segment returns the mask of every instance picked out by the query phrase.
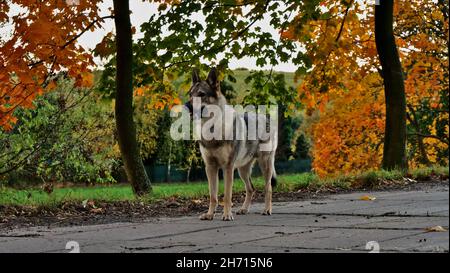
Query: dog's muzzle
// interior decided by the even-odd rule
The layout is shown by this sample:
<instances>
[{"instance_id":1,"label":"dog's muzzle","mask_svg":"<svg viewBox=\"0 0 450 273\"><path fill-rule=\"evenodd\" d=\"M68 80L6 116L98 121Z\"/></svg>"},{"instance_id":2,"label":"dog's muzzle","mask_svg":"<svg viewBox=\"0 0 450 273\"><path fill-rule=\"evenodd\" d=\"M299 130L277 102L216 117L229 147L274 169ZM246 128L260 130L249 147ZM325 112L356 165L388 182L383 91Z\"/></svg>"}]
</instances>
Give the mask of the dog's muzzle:
<instances>
[{"instance_id":1,"label":"dog's muzzle","mask_svg":"<svg viewBox=\"0 0 450 273\"><path fill-rule=\"evenodd\" d=\"M201 105L199 113L194 113L194 111L192 103L189 101L185 103L184 106L185 107L187 108L191 116L194 116L194 118L200 118L202 117L202 113L207 113L207 109L205 112L205 106L203 105Z\"/></svg>"}]
</instances>

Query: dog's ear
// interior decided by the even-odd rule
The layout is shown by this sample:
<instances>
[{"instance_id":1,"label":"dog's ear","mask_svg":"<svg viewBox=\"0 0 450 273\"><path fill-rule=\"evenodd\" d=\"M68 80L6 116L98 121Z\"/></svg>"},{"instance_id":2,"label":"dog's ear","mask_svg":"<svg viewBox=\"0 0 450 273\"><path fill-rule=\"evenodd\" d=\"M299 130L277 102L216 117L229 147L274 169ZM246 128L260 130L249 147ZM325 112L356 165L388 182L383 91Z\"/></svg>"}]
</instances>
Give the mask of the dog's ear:
<instances>
[{"instance_id":1,"label":"dog's ear","mask_svg":"<svg viewBox=\"0 0 450 273\"><path fill-rule=\"evenodd\" d=\"M207 80L208 84L215 89L217 89L217 73L216 68L213 67L210 71L208 75Z\"/></svg>"},{"instance_id":2,"label":"dog's ear","mask_svg":"<svg viewBox=\"0 0 450 273\"><path fill-rule=\"evenodd\" d=\"M199 70L196 68L194 68L192 72L192 83L194 84L201 81L200 78L199 74Z\"/></svg>"}]
</instances>

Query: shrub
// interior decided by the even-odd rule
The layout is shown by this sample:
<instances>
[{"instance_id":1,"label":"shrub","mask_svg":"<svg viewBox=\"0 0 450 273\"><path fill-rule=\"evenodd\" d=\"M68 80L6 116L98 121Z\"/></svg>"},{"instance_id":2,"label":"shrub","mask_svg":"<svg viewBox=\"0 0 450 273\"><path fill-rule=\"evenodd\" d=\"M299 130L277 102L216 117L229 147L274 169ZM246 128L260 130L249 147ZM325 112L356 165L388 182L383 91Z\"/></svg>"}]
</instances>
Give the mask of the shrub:
<instances>
[{"instance_id":1,"label":"shrub","mask_svg":"<svg viewBox=\"0 0 450 273\"><path fill-rule=\"evenodd\" d=\"M15 115L19 121L11 131L0 130L0 180L7 181L11 184L21 183L21 180L38 182L43 181L55 181L95 183L114 181L110 173L118 164L117 155L114 151L115 141L113 136L114 122L112 108L107 101L103 101L101 96L88 89L74 88L73 81L66 79L60 79L55 90L50 92L34 101L34 109L17 109Z\"/></svg>"}]
</instances>

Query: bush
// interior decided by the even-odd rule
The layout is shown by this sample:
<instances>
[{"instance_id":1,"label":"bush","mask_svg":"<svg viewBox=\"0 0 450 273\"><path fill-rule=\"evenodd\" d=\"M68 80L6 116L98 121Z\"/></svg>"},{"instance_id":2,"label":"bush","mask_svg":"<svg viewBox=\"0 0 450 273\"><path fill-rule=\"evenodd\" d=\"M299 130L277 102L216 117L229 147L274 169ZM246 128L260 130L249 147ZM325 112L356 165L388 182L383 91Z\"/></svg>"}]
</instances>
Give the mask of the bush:
<instances>
[{"instance_id":1,"label":"bush","mask_svg":"<svg viewBox=\"0 0 450 273\"><path fill-rule=\"evenodd\" d=\"M56 89L39 98L34 101L34 109L17 109L15 115L19 121L11 131L0 130L0 180L14 185L26 182L56 181L93 183L110 182L114 181L111 175L112 170L118 165L117 155L114 151L115 141L113 136L114 122L112 108L108 102L102 101L101 97L89 89L81 89L73 87L73 81L65 79L60 79Z\"/></svg>"}]
</instances>

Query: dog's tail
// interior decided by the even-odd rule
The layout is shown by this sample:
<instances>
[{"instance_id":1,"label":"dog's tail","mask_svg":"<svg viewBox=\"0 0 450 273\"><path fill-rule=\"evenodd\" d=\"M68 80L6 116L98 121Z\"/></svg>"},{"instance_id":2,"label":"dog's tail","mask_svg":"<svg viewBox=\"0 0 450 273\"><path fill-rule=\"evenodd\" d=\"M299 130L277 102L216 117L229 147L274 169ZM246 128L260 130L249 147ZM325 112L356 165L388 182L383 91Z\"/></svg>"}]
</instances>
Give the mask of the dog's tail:
<instances>
[{"instance_id":1,"label":"dog's tail","mask_svg":"<svg viewBox=\"0 0 450 273\"><path fill-rule=\"evenodd\" d=\"M275 171L275 167L273 165L273 170L271 180L271 185L272 187L276 187L277 183L277 176Z\"/></svg>"},{"instance_id":2,"label":"dog's tail","mask_svg":"<svg viewBox=\"0 0 450 273\"><path fill-rule=\"evenodd\" d=\"M272 187L276 187L277 183L277 177L275 167L275 154L272 154L271 162L272 164L272 170L271 185Z\"/></svg>"}]
</instances>

